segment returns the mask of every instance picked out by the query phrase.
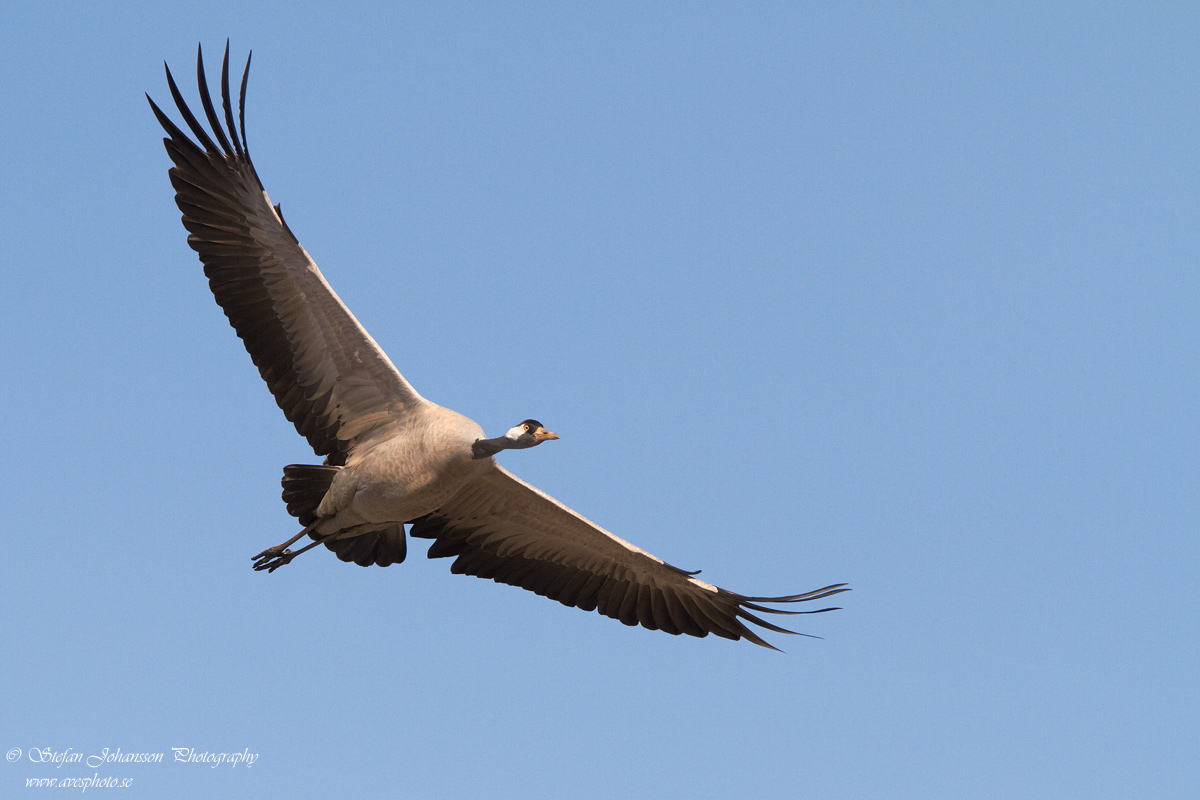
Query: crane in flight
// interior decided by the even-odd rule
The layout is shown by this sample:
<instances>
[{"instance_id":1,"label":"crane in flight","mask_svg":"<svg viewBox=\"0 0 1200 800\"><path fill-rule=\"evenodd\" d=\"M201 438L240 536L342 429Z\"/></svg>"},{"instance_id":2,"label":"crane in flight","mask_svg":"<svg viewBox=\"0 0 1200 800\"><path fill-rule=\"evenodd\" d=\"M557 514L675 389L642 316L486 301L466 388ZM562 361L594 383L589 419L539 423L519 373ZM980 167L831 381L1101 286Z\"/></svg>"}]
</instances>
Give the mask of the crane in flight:
<instances>
[{"instance_id":1,"label":"crane in flight","mask_svg":"<svg viewBox=\"0 0 1200 800\"><path fill-rule=\"evenodd\" d=\"M475 421L425 399L411 386L332 289L265 192L248 152L244 119L249 57L241 81L236 125L230 96L228 42L221 70L221 117L209 93L201 51L197 58L198 95L212 135L190 110L167 67L169 91L194 141L146 96L167 137L163 140L172 164L169 175L191 248L197 252L214 295L283 412L325 463L284 466L283 500L302 528L293 538L254 555L254 569L271 572L322 543L344 561L384 567L402 562L406 555L405 525L411 537L430 539L429 558L453 557L451 571L521 587L559 602L650 629L702 637L712 634L774 648L745 623L792 634L758 615L822 613L832 608L800 611L769 607L819 600L849 590L843 583L780 598L743 596L709 584L605 530L501 467L494 458L502 450L531 448L558 438L535 419L525 419L497 438L489 438ZM307 535L313 541L296 550L289 548Z\"/></svg>"}]
</instances>

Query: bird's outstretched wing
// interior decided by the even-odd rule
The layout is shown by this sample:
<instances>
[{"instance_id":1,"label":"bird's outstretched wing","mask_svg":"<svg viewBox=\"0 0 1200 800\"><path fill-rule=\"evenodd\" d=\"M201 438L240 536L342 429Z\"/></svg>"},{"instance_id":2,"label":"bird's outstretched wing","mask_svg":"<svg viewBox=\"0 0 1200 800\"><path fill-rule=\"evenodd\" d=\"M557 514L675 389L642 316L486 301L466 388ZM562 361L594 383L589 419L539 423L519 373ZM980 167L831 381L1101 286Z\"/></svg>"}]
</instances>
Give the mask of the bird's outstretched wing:
<instances>
[{"instance_id":1,"label":"bird's outstretched wing","mask_svg":"<svg viewBox=\"0 0 1200 800\"><path fill-rule=\"evenodd\" d=\"M155 115L169 136L163 140L174 166L169 173L190 245L198 253L211 289L285 415L329 464L342 464L355 445L388 432L425 400L413 389L333 291L265 193L249 155L244 128L244 109L249 59L242 79L239 106L240 134L235 126L229 88L228 43L223 61L221 86L224 121L219 119L207 87L202 57L198 50L197 68L200 99L216 142L190 111L167 68L167 80L177 108L196 139L195 143L147 97Z\"/></svg>"},{"instance_id":2,"label":"bird's outstretched wing","mask_svg":"<svg viewBox=\"0 0 1200 800\"><path fill-rule=\"evenodd\" d=\"M631 626L639 624L652 630L703 637L710 633L734 640L742 638L775 649L744 623L749 622L777 632L794 634L751 613L792 614L817 613L832 610L794 611L765 607L762 603L795 603L821 599L848 590L842 583L798 595L779 597L746 597L702 581L606 531L497 465L487 473L470 483L439 510L415 521L410 532L415 537L435 539L428 552L429 558L456 557L450 571L510 584L585 610L595 610Z\"/></svg>"}]
</instances>

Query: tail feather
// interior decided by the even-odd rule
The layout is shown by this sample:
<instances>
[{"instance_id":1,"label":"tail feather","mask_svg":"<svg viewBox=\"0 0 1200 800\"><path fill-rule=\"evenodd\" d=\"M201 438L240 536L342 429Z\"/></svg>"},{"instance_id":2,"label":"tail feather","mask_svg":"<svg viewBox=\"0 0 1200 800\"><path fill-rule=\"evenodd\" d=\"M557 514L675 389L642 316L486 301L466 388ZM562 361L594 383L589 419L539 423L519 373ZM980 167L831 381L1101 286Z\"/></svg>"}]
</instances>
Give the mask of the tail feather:
<instances>
[{"instance_id":1,"label":"tail feather","mask_svg":"<svg viewBox=\"0 0 1200 800\"><path fill-rule=\"evenodd\" d=\"M316 510L329 488L340 467L311 465L293 465L284 466L282 499L286 502L288 513L297 518L302 525L309 526L317 520Z\"/></svg>"},{"instance_id":2,"label":"tail feather","mask_svg":"<svg viewBox=\"0 0 1200 800\"><path fill-rule=\"evenodd\" d=\"M306 527L316 522L318 518L316 511L341 466L296 465L284 466L282 497L290 514ZM376 565L383 567L403 562L406 556L406 542L403 524L389 528L325 542L326 547L335 553L340 560L364 566ZM311 538L320 539L321 535L309 533Z\"/></svg>"},{"instance_id":3,"label":"tail feather","mask_svg":"<svg viewBox=\"0 0 1200 800\"><path fill-rule=\"evenodd\" d=\"M374 565L384 567L403 562L406 556L406 539L403 525L399 524L386 529L326 542L326 547L335 553L339 559L345 562L351 562L364 567Z\"/></svg>"}]
</instances>

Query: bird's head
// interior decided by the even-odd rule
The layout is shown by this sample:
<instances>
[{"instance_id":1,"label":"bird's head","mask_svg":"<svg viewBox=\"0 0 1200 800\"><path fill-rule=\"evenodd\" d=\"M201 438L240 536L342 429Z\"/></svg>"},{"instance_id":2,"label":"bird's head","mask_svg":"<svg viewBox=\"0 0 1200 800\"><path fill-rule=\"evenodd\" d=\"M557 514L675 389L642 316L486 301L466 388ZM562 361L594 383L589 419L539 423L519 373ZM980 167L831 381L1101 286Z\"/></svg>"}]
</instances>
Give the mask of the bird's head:
<instances>
[{"instance_id":1,"label":"bird's head","mask_svg":"<svg viewBox=\"0 0 1200 800\"><path fill-rule=\"evenodd\" d=\"M527 448L535 446L549 440L555 440L560 438L557 434L547 431L540 422L532 419L526 419L509 430L504 437L512 442L509 446L513 448Z\"/></svg>"}]
</instances>

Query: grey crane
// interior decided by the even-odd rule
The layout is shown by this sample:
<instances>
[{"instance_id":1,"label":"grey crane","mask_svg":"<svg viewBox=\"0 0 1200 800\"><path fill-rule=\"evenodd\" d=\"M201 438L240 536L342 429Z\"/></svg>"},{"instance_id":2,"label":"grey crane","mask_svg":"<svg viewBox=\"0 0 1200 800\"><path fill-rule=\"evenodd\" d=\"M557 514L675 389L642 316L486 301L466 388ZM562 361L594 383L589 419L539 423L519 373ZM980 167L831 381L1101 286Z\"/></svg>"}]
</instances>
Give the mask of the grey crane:
<instances>
[{"instance_id":1,"label":"grey crane","mask_svg":"<svg viewBox=\"0 0 1200 800\"><path fill-rule=\"evenodd\" d=\"M331 288L265 192L249 154L243 121L250 57L241 80L237 127L230 100L228 42L221 71L222 121L207 88L202 52L196 57L199 96L212 136L189 109L167 67L168 88L195 142L146 96L167 137L163 141L174 166L168 171L191 247L198 253L213 293L284 414L324 460L322 465L286 465L282 482L287 511L304 527L296 536L253 557L255 569L271 572L321 543L342 560L363 566L400 564L406 556L405 524L413 537L432 539L429 558L454 557L450 571L515 585L572 606L668 633L747 640L772 649L746 622L780 633L793 633L756 615L820 613L832 608L798 611L762 606L814 601L848 590L844 583L781 598L743 596L709 584L601 528L499 466L493 458L500 450L530 448L559 437L528 418L499 437L487 439L478 423L425 399L411 386ZM307 535L312 541L295 552L288 547Z\"/></svg>"}]
</instances>

